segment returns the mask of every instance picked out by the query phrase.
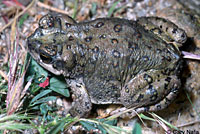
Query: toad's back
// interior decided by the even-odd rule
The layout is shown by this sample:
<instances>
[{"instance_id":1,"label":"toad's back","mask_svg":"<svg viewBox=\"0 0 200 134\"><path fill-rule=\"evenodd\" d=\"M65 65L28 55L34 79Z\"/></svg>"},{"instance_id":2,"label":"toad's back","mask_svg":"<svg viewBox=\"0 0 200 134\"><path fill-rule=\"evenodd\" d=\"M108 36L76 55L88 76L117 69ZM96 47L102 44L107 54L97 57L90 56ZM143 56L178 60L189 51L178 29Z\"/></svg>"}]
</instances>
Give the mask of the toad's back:
<instances>
[{"instance_id":1,"label":"toad's back","mask_svg":"<svg viewBox=\"0 0 200 134\"><path fill-rule=\"evenodd\" d=\"M140 25L133 21L118 19L114 18L108 19L103 18L88 22L78 23L72 25L66 29L68 39L65 43L63 54L65 54L65 51L72 50L76 57L76 65L71 71L70 77L76 77L80 75L84 80L87 89L94 103L118 103L119 99L120 91L123 86L125 82L127 82L137 74L151 69L160 70L165 69L163 68L174 70L179 59L180 54L178 50L172 45L166 43L158 37L152 33L146 30Z\"/></svg>"}]
</instances>

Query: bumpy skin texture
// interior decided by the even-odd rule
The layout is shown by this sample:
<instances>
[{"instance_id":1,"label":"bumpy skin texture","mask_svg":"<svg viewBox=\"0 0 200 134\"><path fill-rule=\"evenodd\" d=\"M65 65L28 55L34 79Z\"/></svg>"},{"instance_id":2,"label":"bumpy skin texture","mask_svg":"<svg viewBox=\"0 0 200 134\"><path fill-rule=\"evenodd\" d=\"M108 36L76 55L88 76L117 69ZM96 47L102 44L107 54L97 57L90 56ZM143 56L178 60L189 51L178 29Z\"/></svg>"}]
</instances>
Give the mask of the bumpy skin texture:
<instances>
[{"instance_id":1,"label":"bumpy skin texture","mask_svg":"<svg viewBox=\"0 0 200 134\"><path fill-rule=\"evenodd\" d=\"M115 18L102 18L91 21L76 23L73 19L68 16L56 15L47 15L42 17L39 23L39 27L28 39L28 48L31 55L38 63L51 72L57 75L61 74L65 76L66 81L71 88L73 93L73 104L70 113L74 116L86 116L91 109L92 103L99 104L121 104L126 107L123 109L135 107L137 112L152 111L159 110L165 108L176 95L181 83L178 77L181 65L181 54L178 48L179 44L184 43L187 38L185 32L174 24L164 19L155 17L145 17L141 18L137 21L133 21ZM130 111L127 116L132 115Z\"/></svg>"}]
</instances>

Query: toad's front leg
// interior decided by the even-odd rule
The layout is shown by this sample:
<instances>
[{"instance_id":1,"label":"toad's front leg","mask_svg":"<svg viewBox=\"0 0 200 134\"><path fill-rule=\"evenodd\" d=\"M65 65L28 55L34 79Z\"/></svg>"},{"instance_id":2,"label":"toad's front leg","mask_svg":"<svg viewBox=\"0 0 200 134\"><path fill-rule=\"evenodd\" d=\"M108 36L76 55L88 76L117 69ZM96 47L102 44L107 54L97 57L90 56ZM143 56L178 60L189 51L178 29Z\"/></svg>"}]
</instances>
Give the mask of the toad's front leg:
<instances>
[{"instance_id":1,"label":"toad's front leg","mask_svg":"<svg viewBox=\"0 0 200 134\"><path fill-rule=\"evenodd\" d=\"M73 94L72 99L73 97L72 107L69 111L69 113L72 115L70 116L76 117L74 116L80 117L84 117L88 116L92 107L92 102L91 104L90 98L85 87L85 85L82 80L83 79L80 79L76 80L67 80L67 82L69 85L71 89Z\"/></svg>"}]
</instances>

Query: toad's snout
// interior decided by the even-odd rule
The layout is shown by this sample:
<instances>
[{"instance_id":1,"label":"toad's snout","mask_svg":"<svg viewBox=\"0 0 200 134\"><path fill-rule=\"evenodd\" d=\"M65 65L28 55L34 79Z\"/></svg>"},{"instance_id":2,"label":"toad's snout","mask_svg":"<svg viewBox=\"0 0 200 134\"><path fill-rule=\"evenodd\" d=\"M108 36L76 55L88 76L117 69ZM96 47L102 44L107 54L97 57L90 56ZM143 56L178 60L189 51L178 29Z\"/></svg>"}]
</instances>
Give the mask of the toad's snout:
<instances>
[{"instance_id":1,"label":"toad's snout","mask_svg":"<svg viewBox=\"0 0 200 134\"><path fill-rule=\"evenodd\" d=\"M34 49L35 48L37 47L34 45L40 44L38 40L40 37L41 39L42 34L41 29L37 28L39 29L36 29L34 33L27 38L27 45L29 46L27 46L29 50L30 51Z\"/></svg>"}]
</instances>

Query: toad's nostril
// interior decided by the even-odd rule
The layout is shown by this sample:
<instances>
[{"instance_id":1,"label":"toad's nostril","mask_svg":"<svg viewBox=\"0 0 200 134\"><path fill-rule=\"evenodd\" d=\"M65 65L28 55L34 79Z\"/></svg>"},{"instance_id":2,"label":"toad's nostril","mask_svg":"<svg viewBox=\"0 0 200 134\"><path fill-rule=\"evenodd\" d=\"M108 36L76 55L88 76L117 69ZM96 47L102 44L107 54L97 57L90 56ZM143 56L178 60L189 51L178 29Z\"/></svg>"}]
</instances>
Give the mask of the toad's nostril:
<instances>
[{"instance_id":1,"label":"toad's nostril","mask_svg":"<svg viewBox=\"0 0 200 134\"><path fill-rule=\"evenodd\" d=\"M37 38L42 36L42 32L40 28L37 28L34 33L33 36L33 38Z\"/></svg>"}]
</instances>

